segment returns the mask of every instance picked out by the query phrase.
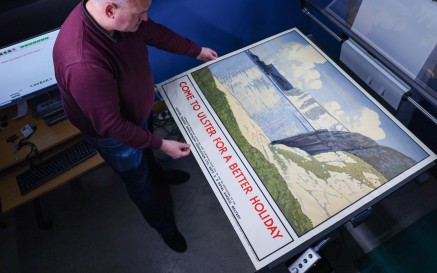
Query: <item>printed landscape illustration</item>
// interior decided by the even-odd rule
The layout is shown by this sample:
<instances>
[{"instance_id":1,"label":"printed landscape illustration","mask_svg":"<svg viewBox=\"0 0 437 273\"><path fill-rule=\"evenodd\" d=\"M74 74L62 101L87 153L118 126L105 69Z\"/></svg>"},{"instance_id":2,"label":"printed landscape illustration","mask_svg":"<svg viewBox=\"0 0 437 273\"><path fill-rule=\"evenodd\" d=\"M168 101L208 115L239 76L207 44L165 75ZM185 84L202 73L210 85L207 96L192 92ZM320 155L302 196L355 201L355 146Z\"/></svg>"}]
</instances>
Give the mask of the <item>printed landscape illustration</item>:
<instances>
[{"instance_id":1,"label":"printed landscape illustration","mask_svg":"<svg viewBox=\"0 0 437 273\"><path fill-rule=\"evenodd\" d=\"M297 32L292 31L193 72L192 76L225 127L298 235L302 235L415 165L429 155L415 141Z\"/></svg>"}]
</instances>

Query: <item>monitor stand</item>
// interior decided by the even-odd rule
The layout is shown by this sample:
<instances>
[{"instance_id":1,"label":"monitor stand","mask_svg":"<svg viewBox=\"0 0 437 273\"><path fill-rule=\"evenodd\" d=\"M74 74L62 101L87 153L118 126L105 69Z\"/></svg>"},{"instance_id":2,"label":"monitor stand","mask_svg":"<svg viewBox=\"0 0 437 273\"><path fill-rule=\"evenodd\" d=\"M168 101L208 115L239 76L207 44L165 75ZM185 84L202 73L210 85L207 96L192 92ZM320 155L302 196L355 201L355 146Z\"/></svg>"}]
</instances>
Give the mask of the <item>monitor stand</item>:
<instances>
[{"instance_id":1,"label":"monitor stand","mask_svg":"<svg viewBox=\"0 0 437 273\"><path fill-rule=\"evenodd\" d=\"M20 99L19 101L18 99L16 106L17 104L17 116L13 118L15 119L18 119L26 115L28 110L28 108L27 99Z\"/></svg>"}]
</instances>

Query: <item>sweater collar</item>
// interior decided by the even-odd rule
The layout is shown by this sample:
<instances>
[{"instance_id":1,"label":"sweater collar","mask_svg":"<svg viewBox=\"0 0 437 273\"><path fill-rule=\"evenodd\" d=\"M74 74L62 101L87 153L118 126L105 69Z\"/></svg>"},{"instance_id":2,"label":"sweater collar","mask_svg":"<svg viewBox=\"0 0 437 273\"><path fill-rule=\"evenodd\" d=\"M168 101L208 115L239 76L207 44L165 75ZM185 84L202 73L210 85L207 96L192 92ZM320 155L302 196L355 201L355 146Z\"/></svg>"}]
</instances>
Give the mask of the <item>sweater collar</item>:
<instances>
[{"instance_id":1,"label":"sweater collar","mask_svg":"<svg viewBox=\"0 0 437 273\"><path fill-rule=\"evenodd\" d=\"M114 43L117 43L119 40L119 36L120 38L119 32L117 31L114 32L114 37L110 36L104 29L97 24L88 12L85 6L87 1L88 0L84 0L83 2L82 0L82 6L81 4L82 10L83 12L86 17L98 31Z\"/></svg>"}]
</instances>

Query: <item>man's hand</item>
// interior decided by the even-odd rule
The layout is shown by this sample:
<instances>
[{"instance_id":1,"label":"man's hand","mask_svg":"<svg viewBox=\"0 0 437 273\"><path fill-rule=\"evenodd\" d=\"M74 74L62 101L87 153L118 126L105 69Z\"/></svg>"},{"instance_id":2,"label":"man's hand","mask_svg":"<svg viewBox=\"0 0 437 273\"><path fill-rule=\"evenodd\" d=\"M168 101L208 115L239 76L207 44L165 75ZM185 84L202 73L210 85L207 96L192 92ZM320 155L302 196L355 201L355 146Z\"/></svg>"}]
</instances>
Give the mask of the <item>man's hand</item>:
<instances>
[{"instance_id":1,"label":"man's hand","mask_svg":"<svg viewBox=\"0 0 437 273\"><path fill-rule=\"evenodd\" d=\"M187 156L190 154L190 144L178 142L179 141L167 140L164 139L162 145L160 149L162 151L169 156L174 159L176 159Z\"/></svg>"},{"instance_id":2,"label":"man's hand","mask_svg":"<svg viewBox=\"0 0 437 273\"><path fill-rule=\"evenodd\" d=\"M202 47L201 53L195 58L201 61L206 62L217 59L218 56L216 52L213 50L209 48Z\"/></svg>"}]
</instances>

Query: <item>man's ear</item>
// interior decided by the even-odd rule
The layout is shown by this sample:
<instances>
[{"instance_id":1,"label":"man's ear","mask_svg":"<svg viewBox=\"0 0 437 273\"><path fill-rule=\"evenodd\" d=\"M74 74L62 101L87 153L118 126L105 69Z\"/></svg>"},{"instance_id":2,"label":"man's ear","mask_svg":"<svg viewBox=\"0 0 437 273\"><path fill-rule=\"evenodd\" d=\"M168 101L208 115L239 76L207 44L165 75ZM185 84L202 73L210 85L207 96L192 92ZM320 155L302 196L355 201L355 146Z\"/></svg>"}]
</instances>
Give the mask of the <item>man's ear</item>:
<instances>
[{"instance_id":1,"label":"man's ear","mask_svg":"<svg viewBox=\"0 0 437 273\"><path fill-rule=\"evenodd\" d=\"M107 3L105 6L105 14L108 18L113 19L114 19L115 13L117 8L116 4L112 3Z\"/></svg>"}]
</instances>

